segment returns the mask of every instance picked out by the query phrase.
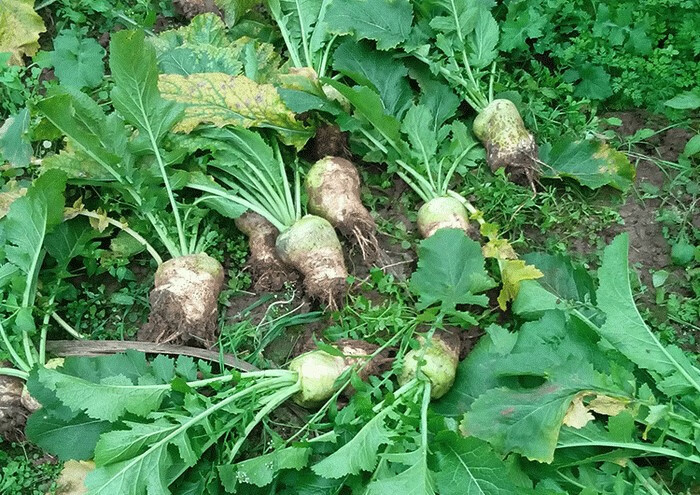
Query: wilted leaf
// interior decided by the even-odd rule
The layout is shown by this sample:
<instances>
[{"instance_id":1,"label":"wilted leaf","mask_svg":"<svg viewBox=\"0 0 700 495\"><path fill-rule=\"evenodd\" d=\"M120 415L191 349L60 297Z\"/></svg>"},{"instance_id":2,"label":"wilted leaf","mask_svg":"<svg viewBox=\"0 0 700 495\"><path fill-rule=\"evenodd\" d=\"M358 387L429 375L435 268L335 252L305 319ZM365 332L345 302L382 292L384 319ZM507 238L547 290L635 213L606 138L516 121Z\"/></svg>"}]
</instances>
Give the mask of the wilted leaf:
<instances>
[{"instance_id":1,"label":"wilted leaf","mask_svg":"<svg viewBox=\"0 0 700 495\"><path fill-rule=\"evenodd\" d=\"M33 56L39 48L38 40L40 34L46 30L42 19L34 10L34 0L0 0L0 52L9 52L11 55L9 64L23 65L22 56Z\"/></svg>"},{"instance_id":2,"label":"wilted leaf","mask_svg":"<svg viewBox=\"0 0 700 495\"><path fill-rule=\"evenodd\" d=\"M278 472L282 470L291 469L299 470L306 467L311 453L311 448L288 447L268 454L257 456L235 464L223 465L219 467L219 473L222 483L228 492L234 492L238 483L253 485L263 487L271 483Z\"/></svg>"},{"instance_id":3,"label":"wilted leaf","mask_svg":"<svg viewBox=\"0 0 700 495\"><path fill-rule=\"evenodd\" d=\"M515 299L518 294L521 282L525 280L535 280L544 276L538 269L531 265L527 265L525 261L521 260L509 260L500 261L502 281L502 288L498 297L499 307L505 311L507 307L507 303Z\"/></svg>"},{"instance_id":4,"label":"wilted leaf","mask_svg":"<svg viewBox=\"0 0 700 495\"><path fill-rule=\"evenodd\" d=\"M587 392L583 392L576 395L569 406L569 407L563 420L563 424L577 429L584 427L587 423L595 419L593 415L589 412L589 408L583 404L583 399Z\"/></svg>"},{"instance_id":5,"label":"wilted leaf","mask_svg":"<svg viewBox=\"0 0 700 495\"><path fill-rule=\"evenodd\" d=\"M95 469L95 463L92 461L80 461L70 460L65 463L61 472L56 482L56 495L84 495L88 493L84 483L86 477L88 473Z\"/></svg>"},{"instance_id":6,"label":"wilted leaf","mask_svg":"<svg viewBox=\"0 0 700 495\"><path fill-rule=\"evenodd\" d=\"M0 192L0 219L4 217L7 213L9 209L11 204L17 199L25 195L27 191L27 187L20 187L16 181L12 181L5 185L7 190Z\"/></svg>"},{"instance_id":7,"label":"wilted leaf","mask_svg":"<svg viewBox=\"0 0 700 495\"><path fill-rule=\"evenodd\" d=\"M159 81L159 87L164 98L182 103L185 107L185 116L175 127L176 131L188 133L201 123L210 123L218 127L229 125L244 127L266 127L275 129L286 143L301 148L312 135L312 131L301 122L296 120L294 115L284 104L275 87L269 84L259 84L243 76L231 76L219 73L206 73L183 76L173 74L161 75Z\"/></svg>"}]
</instances>

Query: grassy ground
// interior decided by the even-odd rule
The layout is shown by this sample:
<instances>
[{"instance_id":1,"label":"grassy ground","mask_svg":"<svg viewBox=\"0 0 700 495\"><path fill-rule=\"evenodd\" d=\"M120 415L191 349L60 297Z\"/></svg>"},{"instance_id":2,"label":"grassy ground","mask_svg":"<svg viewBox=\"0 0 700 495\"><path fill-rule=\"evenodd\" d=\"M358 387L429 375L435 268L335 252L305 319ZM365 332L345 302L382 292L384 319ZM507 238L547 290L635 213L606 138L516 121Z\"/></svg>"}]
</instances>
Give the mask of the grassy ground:
<instances>
[{"instance_id":1,"label":"grassy ground","mask_svg":"<svg viewBox=\"0 0 700 495\"><path fill-rule=\"evenodd\" d=\"M603 247L619 232L629 232L631 246L630 259L638 276L635 292L646 319L665 343L676 344L693 353L700 351L700 170L697 159L683 154L687 142L698 133L700 122L692 113L663 106L664 101L693 86L683 79L698 68L680 57L692 51L688 26L673 27L678 54L669 54L661 42L664 29L646 25L663 15L661 2L651 2L646 17L635 10L621 46L606 46L600 37L568 43L572 22L582 31L589 28L569 8L532 0L501 8L503 20L515 25L519 8L555 22L551 34L534 36L511 48L506 56L511 69L498 84L503 92L520 87L525 120L543 142L560 135L597 135L608 139L612 146L626 154L638 169L635 184L626 194L606 188L593 191L568 181L543 180L536 193L482 167L466 170L454 188L482 210L487 221L497 223L519 253L538 251L569 254L593 269L599 265ZM377 166L363 165L363 200L375 212L386 257L380 269L367 270L354 252L347 260L357 287L345 309L325 318L294 287L273 296L252 293L249 276L243 269L247 252L245 240L228 221L219 221L214 227L213 256L225 263L228 284L219 301L228 309L222 314L220 348L259 365L285 362L288 357L313 344L313 336L363 338L399 329L416 316L405 281L415 267L417 235L413 228L419 198ZM105 256L104 246L97 246L88 261L76 271L61 314L76 330L91 339L131 339L146 319L153 267L140 255L126 258ZM49 54L59 33L79 39L91 39L104 46L111 31L136 25L155 31L185 22L168 0L151 1L85 2L79 0L37 1L48 30L40 39L42 51ZM28 445L0 443L0 493L10 495L47 493L60 467L55 460ZM0 65L0 122L40 98L56 84L55 69L62 64L45 55L24 67ZM649 75L644 81L633 75L642 69L640 57L659 61L655 69L643 66ZM110 83L107 79L90 90L98 100L105 100ZM587 84L584 69L592 64L608 72L589 76L601 79ZM51 129L37 129L35 134L44 136L47 150L55 146ZM665 73L676 70L684 74L670 84ZM671 2L678 16L686 12L683 2ZM651 55L637 53L646 43L649 39ZM271 345L263 361L259 355L261 346ZM629 34L643 24L645 36ZM623 20L616 19L609 24L622 28ZM479 333L470 332L463 338L474 340ZM499 321L496 311L485 320ZM607 2L591 2L600 10ZM4 171L7 180L17 171ZM579 49L581 60L571 53ZM56 325L53 336L62 335Z\"/></svg>"}]
</instances>

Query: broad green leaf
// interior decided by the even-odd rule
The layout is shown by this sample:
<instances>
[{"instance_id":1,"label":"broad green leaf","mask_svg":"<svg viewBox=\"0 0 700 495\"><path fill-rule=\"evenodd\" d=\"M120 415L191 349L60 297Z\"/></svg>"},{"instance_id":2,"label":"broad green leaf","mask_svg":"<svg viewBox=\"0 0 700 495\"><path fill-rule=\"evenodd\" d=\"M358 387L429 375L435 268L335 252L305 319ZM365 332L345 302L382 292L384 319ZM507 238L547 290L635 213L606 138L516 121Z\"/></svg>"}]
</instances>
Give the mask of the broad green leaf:
<instances>
[{"instance_id":1,"label":"broad green leaf","mask_svg":"<svg viewBox=\"0 0 700 495\"><path fill-rule=\"evenodd\" d=\"M333 69L351 78L358 84L372 87L376 90L380 97L387 113L400 119L411 102L413 95L407 76L408 71L404 64L388 53L380 52L373 49L365 42L357 42L347 38L334 52L333 59Z\"/></svg>"},{"instance_id":2,"label":"broad green leaf","mask_svg":"<svg viewBox=\"0 0 700 495\"><path fill-rule=\"evenodd\" d=\"M243 68L241 60L241 48L236 49L235 45L228 39L225 26L219 15L208 13L194 17L189 25L172 30L165 31L152 40L157 54L158 65L162 73L171 74L177 74L185 76L196 73L215 72L236 75L240 74Z\"/></svg>"},{"instance_id":3,"label":"broad green leaf","mask_svg":"<svg viewBox=\"0 0 700 495\"><path fill-rule=\"evenodd\" d=\"M498 388L487 391L473 402L462 423L462 431L468 436L474 436L488 442L501 452L517 452L532 460L543 462L552 461L562 423L572 400L578 392L591 386L593 380L590 366L581 361L577 363L572 362L579 369L572 372L582 374L579 378L571 375L561 382L550 381L531 389L521 389Z\"/></svg>"},{"instance_id":4,"label":"broad green leaf","mask_svg":"<svg viewBox=\"0 0 700 495\"><path fill-rule=\"evenodd\" d=\"M436 459L437 467L435 478L438 490L441 495L508 495L519 493L519 489L507 474L508 468L506 464L491 448L487 443L472 437L466 438L454 432L444 431L437 435L435 441L431 443L431 449Z\"/></svg>"},{"instance_id":5,"label":"broad green leaf","mask_svg":"<svg viewBox=\"0 0 700 495\"><path fill-rule=\"evenodd\" d=\"M34 0L0 0L0 52L7 52L11 54L9 64L23 65L23 56L33 56L39 48L39 34L46 30L42 19L34 10Z\"/></svg>"},{"instance_id":6,"label":"broad green leaf","mask_svg":"<svg viewBox=\"0 0 700 495\"><path fill-rule=\"evenodd\" d=\"M445 311L453 311L458 304L475 304L483 306L488 305L488 298L481 293L495 286L495 282L490 278L485 269L485 261L479 244L467 237L465 233L456 229L440 229L434 235L420 242L418 267L412 276L410 282L411 290L420 297L418 307L423 309L438 302Z\"/></svg>"},{"instance_id":7,"label":"broad green leaf","mask_svg":"<svg viewBox=\"0 0 700 495\"><path fill-rule=\"evenodd\" d=\"M33 304L34 296L33 288L36 283L43 257L43 246L46 234L58 225L63 220L64 192L66 181L65 175L59 171L48 171L34 181L27 191L25 195L17 199L11 204L7 214L3 220L4 235L6 240L5 255L7 261L20 269L26 276L27 282L23 298L22 305L28 307Z\"/></svg>"},{"instance_id":8,"label":"broad green leaf","mask_svg":"<svg viewBox=\"0 0 700 495\"><path fill-rule=\"evenodd\" d=\"M376 41L378 50L390 50L408 38L413 19L413 9L410 0L331 0L325 19L330 32L338 34L352 34L358 39L370 39Z\"/></svg>"},{"instance_id":9,"label":"broad green leaf","mask_svg":"<svg viewBox=\"0 0 700 495\"><path fill-rule=\"evenodd\" d=\"M93 459L95 445L102 434L109 430L113 427L108 421L93 419L81 412L67 421L43 410L39 410L28 418L25 433L32 442L62 460L74 459L79 460Z\"/></svg>"},{"instance_id":10,"label":"broad green leaf","mask_svg":"<svg viewBox=\"0 0 700 495\"><path fill-rule=\"evenodd\" d=\"M480 9L476 19L476 24L474 30L470 36L469 45L473 52L469 59L470 65L478 69L486 67L491 64L496 57L497 53L496 47L498 43L499 35L498 25L489 11L485 9Z\"/></svg>"},{"instance_id":11,"label":"broad green leaf","mask_svg":"<svg viewBox=\"0 0 700 495\"><path fill-rule=\"evenodd\" d=\"M0 128L0 159L3 159L16 167L24 167L29 165L33 152L31 144L28 138L28 134L30 121L30 115L29 110L25 108L15 115L9 116Z\"/></svg>"},{"instance_id":12,"label":"broad green leaf","mask_svg":"<svg viewBox=\"0 0 700 495\"><path fill-rule=\"evenodd\" d=\"M279 471L292 469L299 470L307 466L311 452L310 448L290 447L245 460L236 464L223 465L218 468L222 483L227 491L234 492L239 483L263 487L270 484ZM241 490L245 490L244 485Z\"/></svg>"},{"instance_id":13,"label":"broad green leaf","mask_svg":"<svg viewBox=\"0 0 700 495\"><path fill-rule=\"evenodd\" d=\"M687 391L695 390L700 392L700 372L692 366L684 354L673 347L666 347L661 344L656 336L643 320L635 304L630 283L628 261L628 234L620 234L604 250L602 265L598 271L599 287L596 295L599 309L605 313L607 322L598 329L601 336L608 340L614 347L639 367L652 371L669 381L659 385L668 395L679 395Z\"/></svg>"},{"instance_id":14,"label":"broad green leaf","mask_svg":"<svg viewBox=\"0 0 700 495\"><path fill-rule=\"evenodd\" d=\"M185 108L185 117L173 130L188 133L200 124L210 123L218 127L229 125L247 128L259 127L275 129L285 143L301 148L312 135L312 130L305 126L303 122L296 120L294 114L286 107L274 86L267 84L259 84L243 76L233 76L217 73L207 73L184 76L173 74L160 75L159 86L164 98L182 103Z\"/></svg>"},{"instance_id":15,"label":"broad green leaf","mask_svg":"<svg viewBox=\"0 0 700 495\"><path fill-rule=\"evenodd\" d=\"M689 139L684 148L683 155L687 157L691 157L696 155L700 153L700 134L698 134Z\"/></svg>"},{"instance_id":16,"label":"broad green leaf","mask_svg":"<svg viewBox=\"0 0 700 495\"><path fill-rule=\"evenodd\" d=\"M37 107L59 130L73 141L81 152L89 156L94 162L86 162L85 171L81 173L79 162L67 161L71 156L64 157L65 161L58 161L55 168L73 170L68 175L73 178L82 176L103 178L110 177L117 180L123 180L122 168L131 162L127 149L127 132L122 120L115 113L108 117L92 99L80 92L62 92L38 102ZM81 156L76 150L77 158ZM66 153L71 153L70 147Z\"/></svg>"},{"instance_id":17,"label":"broad green leaf","mask_svg":"<svg viewBox=\"0 0 700 495\"><path fill-rule=\"evenodd\" d=\"M129 429L113 431L98 441L95 451L95 461L99 467L112 464L138 456L148 446L165 438L177 429L178 425L161 418L147 423L139 423L124 421L124 425Z\"/></svg>"},{"instance_id":18,"label":"broad green leaf","mask_svg":"<svg viewBox=\"0 0 700 495\"><path fill-rule=\"evenodd\" d=\"M388 114L379 95L369 88L364 86L351 88L335 81L329 79L323 81L338 90L353 105L355 112L363 117L368 122L389 141L397 144L401 141L400 130L400 125L397 119Z\"/></svg>"},{"instance_id":19,"label":"broad green leaf","mask_svg":"<svg viewBox=\"0 0 700 495\"><path fill-rule=\"evenodd\" d=\"M586 63L580 67L568 70L564 75L565 79L570 82L579 81L575 87L574 96L600 100L603 100L611 96L613 92L610 82L610 75L601 67Z\"/></svg>"},{"instance_id":20,"label":"broad green leaf","mask_svg":"<svg viewBox=\"0 0 700 495\"><path fill-rule=\"evenodd\" d=\"M546 164L543 168L543 177L554 178L568 177L574 179L583 185L593 189L608 185L622 191L626 191L632 184L636 175L636 170L625 155L609 147L606 143L590 140L575 141L567 139L562 139L553 145L545 144L540 147L540 160Z\"/></svg>"},{"instance_id":21,"label":"broad green leaf","mask_svg":"<svg viewBox=\"0 0 700 495\"><path fill-rule=\"evenodd\" d=\"M436 130L425 122L434 122L433 116L428 108L419 104L418 106L413 106L408 110L402 123L402 131L407 137L415 156L417 164L416 169L423 171L432 163L437 152L438 144L438 138Z\"/></svg>"},{"instance_id":22,"label":"broad green leaf","mask_svg":"<svg viewBox=\"0 0 700 495\"><path fill-rule=\"evenodd\" d=\"M143 138L154 153L158 153L157 146L160 140L180 119L182 114L180 105L162 98L158 89L158 74L154 47L145 42L143 31L121 31L113 34L110 46L110 67L115 86L111 93L113 107L131 124L135 126L144 134Z\"/></svg>"},{"instance_id":23,"label":"broad green leaf","mask_svg":"<svg viewBox=\"0 0 700 495\"><path fill-rule=\"evenodd\" d=\"M664 105L665 105L671 108L682 110L694 110L700 108L700 93L696 92L689 91L678 95L665 102Z\"/></svg>"},{"instance_id":24,"label":"broad green leaf","mask_svg":"<svg viewBox=\"0 0 700 495\"><path fill-rule=\"evenodd\" d=\"M86 87L91 88L99 86L102 82L105 71L103 59L106 53L104 48L93 38L77 36L75 32L70 30L62 30L54 40L54 51L46 53L41 52L43 62L44 58L54 69L55 74L63 86L78 89Z\"/></svg>"},{"instance_id":25,"label":"broad green leaf","mask_svg":"<svg viewBox=\"0 0 700 495\"><path fill-rule=\"evenodd\" d=\"M372 481L368 486L366 491L367 495L394 495L398 494L407 495L435 495L435 483L433 474L428 468L425 450L421 449L419 458L416 462L397 475Z\"/></svg>"},{"instance_id":26,"label":"broad green leaf","mask_svg":"<svg viewBox=\"0 0 700 495\"><path fill-rule=\"evenodd\" d=\"M92 418L114 422L125 414L130 413L140 416L145 416L158 408L171 389L166 385L135 385L130 379L123 375L116 375L102 379L100 383L94 383L84 379L65 374L59 371L47 369L39 369L39 379L44 386L53 391L60 400L74 411L83 411Z\"/></svg>"},{"instance_id":27,"label":"broad green leaf","mask_svg":"<svg viewBox=\"0 0 700 495\"><path fill-rule=\"evenodd\" d=\"M326 478L340 478L350 475L355 475L363 471L372 471L377 464L379 448L385 444L390 444L394 435L387 427L384 422L388 415L393 411L393 407L389 406L384 408L376 415L347 443L339 449L316 464L311 468L315 473Z\"/></svg>"},{"instance_id":28,"label":"broad green leaf","mask_svg":"<svg viewBox=\"0 0 700 495\"><path fill-rule=\"evenodd\" d=\"M88 243L99 234L96 230L91 227L86 219L75 219L73 220L64 222L57 226L55 230L46 236L45 245L47 252L56 260L59 267L65 269L73 258L83 253Z\"/></svg>"}]
</instances>

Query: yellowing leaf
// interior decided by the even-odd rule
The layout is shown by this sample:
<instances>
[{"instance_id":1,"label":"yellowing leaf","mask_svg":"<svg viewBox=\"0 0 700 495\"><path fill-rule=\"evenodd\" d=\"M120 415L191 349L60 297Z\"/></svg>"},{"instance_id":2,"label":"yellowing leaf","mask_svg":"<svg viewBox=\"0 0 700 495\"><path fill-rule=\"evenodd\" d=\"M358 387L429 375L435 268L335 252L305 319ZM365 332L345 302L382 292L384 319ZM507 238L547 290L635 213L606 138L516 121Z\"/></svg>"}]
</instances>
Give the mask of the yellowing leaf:
<instances>
[{"instance_id":1,"label":"yellowing leaf","mask_svg":"<svg viewBox=\"0 0 700 495\"><path fill-rule=\"evenodd\" d=\"M102 208L98 208L96 212L98 216L98 218L89 217L89 221L91 226L100 232L103 232L109 225L108 217L106 213Z\"/></svg>"},{"instance_id":2,"label":"yellowing leaf","mask_svg":"<svg viewBox=\"0 0 700 495\"><path fill-rule=\"evenodd\" d=\"M312 135L312 130L296 119L294 114L284 104L273 85L269 84L259 84L244 76L233 76L221 73L200 73L187 76L172 74L162 74L159 79L159 88L163 98L176 101L185 105L185 116L173 129L180 132L189 133L200 124L207 123L220 127L229 125L247 128L254 127L264 127L276 129L284 143L293 145L300 149Z\"/></svg>"},{"instance_id":3,"label":"yellowing leaf","mask_svg":"<svg viewBox=\"0 0 700 495\"><path fill-rule=\"evenodd\" d=\"M6 215L9 210L11 204L17 199L25 195L27 191L27 187L20 187L16 181L11 181L6 186L8 190L0 193L0 218L2 218Z\"/></svg>"},{"instance_id":4,"label":"yellowing leaf","mask_svg":"<svg viewBox=\"0 0 700 495\"><path fill-rule=\"evenodd\" d=\"M625 399L617 398L604 395L597 395L589 404L589 409L599 414L611 416L615 416L627 408L629 401Z\"/></svg>"},{"instance_id":5,"label":"yellowing leaf","mask_svg":"<svg viewBox=\"0 0 700 495\"><path fill-rule=\"evenodd\" d=\"M95 463L92 461L80 461L70 460L65 463L63 468L57 481L56 495L83 495L89 493L84 483L87 474L95 469Z\"/></svg>"},{"instance_id":6,"label":"yellowing leaf","mask_svg":"<svg viewBox=\"0 0 700 495\"><path fill-rule=\"evenodd\" d=\"M543 277L543 273L535 267L531 265L527 265L525 261L521 260L514 260L508 259L500 261L502 280L502 288L498 297L498 302L501 309L505 311L507 307L507 302L514 300L518 294L520 286L520 282L524 280L533 280Z\"/></svg>"},{"instance_id":7,"label":"yellowing leaf","mask_svg":"<svg viewBox=\"0 0 700 495\"><path fill-rule=\"evenodd\" d=\"M73 203L72 207L64 207L64 220L69 220L74 218L78 216L81 212L86 211L82 201L82 196Z\"/></svg>"},{"instance_id":8,"label":"yellowing leaf","mask_svg":"<svg viewBox=\"0 0 700 495\"><path fill-rule=\"evenodd\" d=\"M516 259L518 257L508 240L493 238L482 247L482 252L485 258L493 258L501 260Z\"/></svg>"},{"instance_id":9,"label":"yellowing leaf","mask_svg":"<svg viewBox=\"0 0 700 495\"><path fill-rule=\"evenodd\" d=\"M582 393L575 396L571 403L563 421L563 424L578 429L583 428L590 421L594 420L594 416L590 413L588 408L583 403L583 397L586 393Z\"/></svg>"},{"instance_id":10,"label":"yellowing leaf","mask_svg":"<svg viewBox=\"0 0 700 495\"><path fill-rule=\"evenodd\" d=\"M589 391L582 391L575 396L570 405L563 422L566 425L578 429L583 428L590 421L594 420L593 412L609 416L615 416L625 410L630 401L628 399L612 397L605 395L598 395ZM595 397L587 403L584 403L584 399L591 396Z\"/></svg>"},{"instance_id":11,"label":"yellowing leaf","mask_svg":"<svg viewBox=\"0 0 700 495\"><path fill-rule=\"evenodd\" d=\"M23 65L22 57L26 55L33 56L39 48L38 40L40 34L46 30L42 18L34 10L34 0L0 0L0 52L7 52L11 54L9 64Z\"/></svg>"}]
</instances>

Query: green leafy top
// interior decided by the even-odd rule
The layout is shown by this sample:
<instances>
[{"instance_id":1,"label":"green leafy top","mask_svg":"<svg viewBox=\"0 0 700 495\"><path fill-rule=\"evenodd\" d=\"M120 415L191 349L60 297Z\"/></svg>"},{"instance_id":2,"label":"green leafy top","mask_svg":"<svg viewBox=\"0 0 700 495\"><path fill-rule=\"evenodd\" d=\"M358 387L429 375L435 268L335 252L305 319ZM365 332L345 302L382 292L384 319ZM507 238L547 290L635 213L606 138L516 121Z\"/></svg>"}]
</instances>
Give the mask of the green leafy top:
<instances>
[{"instance_id":1,"label":"green leafy top","mask_svg":"<svg viewBox=\"0 0 700 495\"><path fill-rule=\"evenodd\" d=\"M419 258L418 267L410 282L411 288L420 298L418 308L424 308L439 302L443 311L454 311L458 304L475 304L487 307L488 301L487 295L479 294L497 285L486 272L481 247L477 242L468 238L464 232L454 229L440 229L434 235L422 241L419 247Z\"/></svg>"}]
</instances>

